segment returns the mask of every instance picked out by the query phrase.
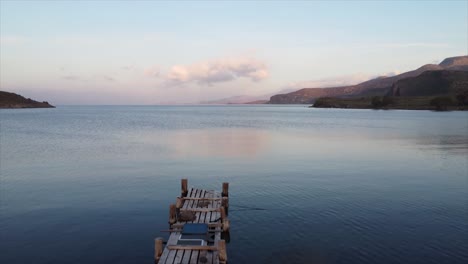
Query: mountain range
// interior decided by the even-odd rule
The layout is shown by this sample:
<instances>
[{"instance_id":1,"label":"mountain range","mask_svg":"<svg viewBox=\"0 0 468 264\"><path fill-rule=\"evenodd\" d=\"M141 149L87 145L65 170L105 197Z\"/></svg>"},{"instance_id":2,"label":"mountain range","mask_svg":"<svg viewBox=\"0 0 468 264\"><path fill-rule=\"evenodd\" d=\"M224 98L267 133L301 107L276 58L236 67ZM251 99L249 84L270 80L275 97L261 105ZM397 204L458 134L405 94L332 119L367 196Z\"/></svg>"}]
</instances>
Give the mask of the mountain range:
<instances>
[{"instance_id":1,"label":"mountain range","mask_svg":"<svg viewBox=\"0 0 468 264\"><path fill-rule=\"evenodd\" d=\"M427 64L415 70L389 77L380 77L363 82L355 85L327 88L304 88L293 92L273 95L268 103L273 104L312 104L317 98L328 97L349 98L367 96L382 96L390 93L394 84L401 80L418 76L427 71L468 71L468 56L459 56L444 59L440 64ZM438 74L432 76L432 81L436 81ZM428 78L427 82L431 82ZM416 93L414 89L413 94ZM465 85L463 82L461 85Z\"/></svg>"}]
</instances>

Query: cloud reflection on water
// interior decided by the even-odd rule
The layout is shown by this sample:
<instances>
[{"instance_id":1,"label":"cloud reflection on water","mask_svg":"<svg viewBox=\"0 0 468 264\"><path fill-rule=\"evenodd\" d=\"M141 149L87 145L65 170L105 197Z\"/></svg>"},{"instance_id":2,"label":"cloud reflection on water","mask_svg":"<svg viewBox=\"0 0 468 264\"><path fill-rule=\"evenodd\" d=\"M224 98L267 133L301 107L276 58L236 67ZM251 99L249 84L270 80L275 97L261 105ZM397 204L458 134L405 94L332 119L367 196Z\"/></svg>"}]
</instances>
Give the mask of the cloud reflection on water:
<instances>
[{"instance_id":1,"label":"cloud reflection on water","mask_svg":"<svg viewBox=\"0 0 468 264\"><path fill-rule=\"evenodd\" d=\"M250 158L258 156L263 152L271 139L270 134L266 131L254 129L240 129L221 129L199 130L179 130L172 133L168 134L161 138L166 142L170 142L170 150L173 155L178 158L195 156L202 157L246 158Z\"/></svg>"}]
</instances>

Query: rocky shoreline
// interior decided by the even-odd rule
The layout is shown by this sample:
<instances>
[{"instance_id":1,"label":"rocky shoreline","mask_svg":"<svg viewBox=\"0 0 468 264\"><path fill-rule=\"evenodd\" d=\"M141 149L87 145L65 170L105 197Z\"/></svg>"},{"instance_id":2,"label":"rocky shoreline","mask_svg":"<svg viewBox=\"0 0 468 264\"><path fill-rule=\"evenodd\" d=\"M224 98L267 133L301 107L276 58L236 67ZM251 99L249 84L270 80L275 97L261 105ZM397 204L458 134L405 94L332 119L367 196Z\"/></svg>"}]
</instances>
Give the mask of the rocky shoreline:
<instances>
[{"instance_id":1,"label":"rocky shoreline","mask_svg":"<svg viewBox=\"0 0 468 264\"><path fill-rule=\"evenodd\" d=\"M40 102L27 98L17 94L3 91L0 91L0 109L7 109L30 108L54 108L56 107L50 104L46 101Z\"/></svg>"}]
</instances>

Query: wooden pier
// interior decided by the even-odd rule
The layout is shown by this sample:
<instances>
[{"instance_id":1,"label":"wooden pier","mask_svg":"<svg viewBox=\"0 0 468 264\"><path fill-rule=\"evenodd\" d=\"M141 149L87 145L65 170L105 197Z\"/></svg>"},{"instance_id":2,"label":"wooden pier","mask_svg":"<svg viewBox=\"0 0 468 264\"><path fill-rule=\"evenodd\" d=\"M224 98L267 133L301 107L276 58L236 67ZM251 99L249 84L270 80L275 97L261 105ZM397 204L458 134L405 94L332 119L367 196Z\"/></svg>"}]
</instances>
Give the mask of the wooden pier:
<instances>
[{"instance_id":1,"label":"wooden pier","mask_svg":"<svg viewBox=\"0 0 468 264\"><path fill-rule=\"evenodd\" d=\"M227 217L229 202L229 183L223 183L222 188L222 192L193 188L188 188L188 183L187 179L181 179L181 196L176 198L176 203L170 205L169 214L169 228L170 236L163 250L163 238L155 238L155 264L166 264L227 264L226 241L221 238L223 234L228 234L230 223Z\"/></svg>"}]
</instances>

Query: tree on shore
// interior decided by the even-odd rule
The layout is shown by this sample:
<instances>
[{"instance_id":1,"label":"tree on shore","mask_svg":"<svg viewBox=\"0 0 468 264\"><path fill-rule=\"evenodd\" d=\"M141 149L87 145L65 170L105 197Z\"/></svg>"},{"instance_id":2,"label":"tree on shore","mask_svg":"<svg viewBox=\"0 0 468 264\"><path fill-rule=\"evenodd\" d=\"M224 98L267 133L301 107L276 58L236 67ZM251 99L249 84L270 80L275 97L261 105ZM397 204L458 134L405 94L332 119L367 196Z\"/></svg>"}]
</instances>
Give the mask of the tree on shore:
<instances>
[{"instance_id":1,"label":"tree on shore","mask_svg":"<svg viewBox=\"0 0 468 264\"><path fill-rule=\"evenodd\" d=\"M374 96L371 101L371 104L374 109L378 109L383 108L390 105L394 103L394 99L390 96Z\"/></svg>"},{"instance_id":2,"label":"tree on shore","mask_svg":"<svg viewBox=\"0 0 468 264\"><path fill-rule=\"evenodd\" d=\"M449 106L454 106L455 104L455 102L452 97L448 96L441 96L433 98L430 102L430 105L436 107L434 108L438 111L445 111L447 110Z\"/></svg>"}]
</instances>

